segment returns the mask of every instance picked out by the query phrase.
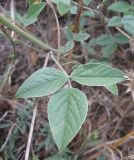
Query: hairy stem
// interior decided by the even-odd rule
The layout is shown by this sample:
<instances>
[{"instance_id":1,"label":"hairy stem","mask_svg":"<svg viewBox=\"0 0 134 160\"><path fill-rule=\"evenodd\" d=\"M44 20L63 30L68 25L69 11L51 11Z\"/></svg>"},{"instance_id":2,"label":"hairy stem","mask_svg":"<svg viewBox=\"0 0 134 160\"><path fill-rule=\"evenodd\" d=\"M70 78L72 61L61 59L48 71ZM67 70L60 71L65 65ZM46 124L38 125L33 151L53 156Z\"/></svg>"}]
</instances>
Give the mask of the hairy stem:
<instances>
[{"instance_id":1,"label":"hairy stem","mask_svg":"<svg viewBox=\"0 0 134 160\"><path fill-rule=\"evenodd\" d=\"M29 40L33 43L39 47L40 47L45 50L48 50L57 51L57 50L45 44L40 40L36 37L30 33L27 32L15 25L9 20L11 19L9 19L5 16L0 14L0 24L2 24L7 27L11 29L13 31L24 37Z\"/></svg>"}]
</instances>

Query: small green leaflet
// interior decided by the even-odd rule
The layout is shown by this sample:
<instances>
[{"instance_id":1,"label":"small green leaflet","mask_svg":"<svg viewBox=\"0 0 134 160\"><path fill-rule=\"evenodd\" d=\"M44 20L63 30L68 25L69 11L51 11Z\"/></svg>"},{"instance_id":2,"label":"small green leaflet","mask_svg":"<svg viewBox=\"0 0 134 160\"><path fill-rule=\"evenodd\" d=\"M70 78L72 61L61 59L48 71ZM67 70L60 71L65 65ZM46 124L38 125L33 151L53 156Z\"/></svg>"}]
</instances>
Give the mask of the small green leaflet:
<instances>
[{"instance_id":1,"label":"small green leaflet","mask_svg":"<svg viewBox=\"0 0 134 160\"><path fill-rule=\"evenodd\" d=\"M74 41L72 40L71 40L67 41L67 43L63 46L61 47L61 51L62 53L66 53L70 51L72 48L73 50L74 45Z\"/></svg>"},{"instance_id":2,"label":"small green leaflet","mask_svg":"<svg viewBox=\"0 0 134 160\"><path fill-rule=\"evenodd\" d=\"M113 35L113 37L116 43L120 44L124 44L129 43L129 39L121 33L117 33Z\"/></svg>"},{"instance_id":3,"label":"small green leaflet","mask_svg":"<svg viewBox=\"0 0 134 160\"><path fill-rule=\"evenodd\" d=\"M74 41L72 40L71 40L67 42L65 46L65 51L66 53L70 51L72 48L73 50L74 45Z\"/></svg>"},{"instance_id":4,"label":"small green leaflet","mask_svg":"<svg viewBox=\"0 0 134 160\"><path fill-rule=\"evenodd\" d=\"M61 16L68 12L71 8L71 0L53 0L51 1L57 4L57 8Z\"/></svg>"},{"instance_id":5,"label":"small green leaflet","mask_svg":"<svg viewBox=\"0 0 134 160\"><path fill-rule=\"evenodd\" d=\"M111 36L110 36L107 34L102 34L102 35L95 39L95 43L98 45L102 46L111 45L111 43L115 42L114 41Z\"/></svg>"},{"instance_id":6,"label":"small green leaflet","mask_svg":"<svg viewBox=\"0 0 134 160\"><path fill-rule=\"evenodd\" d=\"M95 13L92 11L84 11L83 14L83 16L94 18L95 18Z\"/></svg>"},{"instance_id":7,"label":"small green leaflet","mask_svg":"<svg viewBox=\"0 0 134 160\"><path fill-rule=\"evenodd\" d=\"M82 65L74 70L71 74L70 78L75 81L83 85L92 86L107 86L115 84L124 80L125 80L123 72L120 71L120 70L110 67L110 66L98 63L91 63L83 65Z\"/></svg>"},{"instance_id":8,"label":"small green leaflet","mask_svg":"<svg viewBox=\"0 0 134 160\"><path fill-rule=\"evenodd\" d=\"M28 25L32 24L37 21L37 18L40 13L44 8L46 4L45 2L41 2L39 3L35 3L31 5L28 9L26 14L24 18L23 16L24 22L24 26L28 26Z\"/></svg>"},{"instance_id":9,"label":"small green leaflet","mask_svg":"<svg viewBox=\"0 0 134 160\"><path fill-rule=\"evenodd\" d=\"M122 44L129 43L129 39L121 33L117 33L112 36L114 37L109 36L111 35L105 34L104 34L95 39L95 43L98 45L103 46L110 46L116 43Z\"/></svg>"},{"instance_id":10,"label":"small green leaflet","mask_svg":"<svg viewBox=\"0 0 134 160\"><path fill-rule=\"evenodd\" d=\"M84 93L77 89L73 88L68 88L70 89L63 89L57 92L51 97L49 102L48 105L48 116L49 122L53 135L55 141L60 151L63 151L70 142L73 139L80 129L86 117L88 110L88 102L86 97Z\"/></svg>"},{"instance_id":11,"label":"small green leaflet","mask_svg":"<svg viewBox=\"0 0 134 160\"><path fill-rule=\"evenodd\" d=\"M106 160L105 157L101 156L96 159L97 160Z\"/></svg>"},{"instance_id":12,"label":"small green leaflet","mask_svg":"<svg viewBox=\"0 0 134 160\"><path fill-rule=\"evenodd\" d=\"M85 40L89 38L89 34L88 33L78 32L80 33L75 33L74 36L74 40L79 42L83 42Z\"/></svg>"},{"instance_id":13,"label":"small green leaflet","mask_svg":"<svg viewBox=\"0 0 134 160\"><path fill-rule=\"evenodd\" d=\"M110 27L114 26L119 27L123 24L121 22L121 17L117 16L112 17L109 21L108 24L109 28Z\"/></svg>"},{"instance_id":14,"label":"small green leaflet","mask_svg":"<svg viewBox=\"0 0 134 160\"><path fill-rule=\"evenodd\" d=\"M94 0L83 0L83 3L87 6Z\"/></svg>"},{"instance_id":15,"label":"small green leaflet","mask_svg":"<svg viewBox=\"0 0 134 160\"><path fill-rule=\"evenodd\" d=\"M106 86L104 87L112 93L116 95L118 95L118 89L116 84L114 85Z\"/></svg>"},{"instance_id":16,"label":"small green leaflet","mask_svg":"<svg viewBox=\"0 0 134 160\"><path fill-rule=\"evenodd\" d=\"M128 15L129 16L125 16L122 18L122 22L124 27L127 32L133 35L134 35L134 16Z\"/></svg>"},{"instance_id":17,"label":"small green leaflet","mask_svg":"<svg viewBox=\"0 0 134 160\"><path fill-rule=\"evenodd\" d=\"M62 16L70 10L70 5L68 5L64 3L61 1L59 1L57 7L58 10L61 16Z\"/></svg>"},{"instance_id":18,"label":"small green leaflet","mask_svg":"<svg viewBox=\"0 0 134 160\"><path fill-rule=\"evenodd\" d=\"M109 6L108 9L114 11L121 12L125 12L129 10L130 8L131 10L131 5L125 1L118 1L114 3Z\"/></svg>"},{"instance_id":19,"label":"small green leaflet","mask_svg":"<svg viewBox=\"0 0 134 160\"><path fill-rule=\"evenodd\" d=\"M24 17L20 14L16 12L16 19L17 19L19 23L23 24L25 27L31 24L32 24L37 21L38 16L40 13L44 8L46 4L45 2L41 2L39 3L35 3L31 4L27 11L27 12Z\"/></svg>"},{"instance_id":20,"label":"small green leaflet","mask_svg":"<svg viewBox=\"0 0 134 160\"><path fill-rule=\"evenodd\" d=\"M113 43L112 43L108 45L103 47L102 49L103 57L104 58L105 57L106 58L110 58L111 54L112 54L116 51L117 47L117 44Z\"/></svg>"},{"instance_id":21,"label":"small green leaflet","mask_svg":"<svg viewBox=\"0 0 134 160\"><path fill-rule=\"evenodd\" d=\"M51 94L52 94L62 87L67 81L67 77L60 71L54 68L48 67L46 68L40 69L32 74L22 85L18 90L16 94L16 96L22 98L39 97L45 96Z\"/></svg>"},{"instance_id":22,"label":"small green leaflet","mask_svg":"<svg viewBox=\"0 0 134 160\"><path fill-rule=\"evenodd\" d=\"M88 44L83 42L82 47L86 49L87 50L89 54L95 54L95 49L93 48Z\"/></svg>"},{"instance_id":23,"label":"small green leaflet","mask_svg":"<svg viewBox=\"0 0 134 160\"><path fill-rule=\"evenodd\" d=\"M77 14L77 11L78 7L74 5L71 5L70 12L70 14L75 14L73 15Z\"/></svg>"}]
</instances>

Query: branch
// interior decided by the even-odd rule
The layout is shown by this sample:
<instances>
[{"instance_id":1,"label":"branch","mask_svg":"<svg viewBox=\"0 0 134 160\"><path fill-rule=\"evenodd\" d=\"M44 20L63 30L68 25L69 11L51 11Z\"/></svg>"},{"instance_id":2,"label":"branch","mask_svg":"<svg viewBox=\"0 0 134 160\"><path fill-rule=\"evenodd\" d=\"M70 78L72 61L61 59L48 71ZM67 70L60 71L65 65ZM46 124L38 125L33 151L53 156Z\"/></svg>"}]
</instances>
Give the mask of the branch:
<instances>
[{"instance_id":1,"label":"branch","mask_svg":"<svg viewBox=\"0 0 134 160\"><path fill-rule=\"evenodd\" d=\"M32 137L34 128L35 122L37 111L38 103L39 99L37 98L36 97L35 101L33 114L30 128L28 139L26 150L25 156L25 160L28 160L29 158L30 149L31 145Z\"/></svg>"},{"instance_id":2,"label":"branch","mask_svg":"<svg viewBox=\"0 0 134 160\"><path fill-rule=\"evenodd\" d=\"M30 33L27 32L20 28L16 25L15 25L10 21L11 20L7 18L7 17L0 13L0 24L1 24L7 27L8 28L9 28L13 31L24 37L29 40L33 43L39 47L40 47L45 50L50 50L56 52L57 50L45 44L40 40L36 37Z\"/></svg>"}]
</instances>

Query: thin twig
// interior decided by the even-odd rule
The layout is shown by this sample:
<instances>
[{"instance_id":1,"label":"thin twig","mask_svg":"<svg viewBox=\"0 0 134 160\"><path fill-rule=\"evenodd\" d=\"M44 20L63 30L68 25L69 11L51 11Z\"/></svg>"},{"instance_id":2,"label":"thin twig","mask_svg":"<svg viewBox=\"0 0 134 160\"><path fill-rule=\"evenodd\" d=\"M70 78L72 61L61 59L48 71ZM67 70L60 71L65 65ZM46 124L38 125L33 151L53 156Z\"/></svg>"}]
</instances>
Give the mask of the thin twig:
<instances>
[{"instance_id":1,"label":"thin twig","mask_svg":"<svg viewBox=\"0 0 134 160\"><path fill-rule=\"evenodd\" d=\"M91 153L102 148L104 148L104 146L110 147L111 148L115 148L116 146L116 148L126 142L130 139L130 137L134 136L134 131L131 131L131 132L124 136L124 137L111 141L107 142L103 142L99 144L95 145L96 146L92 148L92 149L85 152L84 155L90 154Z\"/></svg>"},{"instance_id":2,"label":"thin twig","mask_svg":"<svg viewBox=\"0 0 134 160\"><path fill-rule=\"evenodd\" d=\"M132 40L132 38L125 32L118 27L115 28L120 32L130 40Z\"/></svg>"},{"instance_id":3,"label":"thin twig","mask_svg":"<svg viewBox=\"0 0 134 160\"><path fill-rule=\"evenodd\" d=\"M0 12L2 12L5 16L7 14L6 10L0 5Z\"/></svg>"},{"instance_id":4,"label":"thin twig","mask_svg":"<svg viewBox=\"0 0 134 160\"><path fill-rule=\"evenodd\" d=\"M115 157L115 153L114 152L109 146L105 145L103 146L111 153L112 159L112 160L116 160Z\"/></svg>"},{"instance_id":5,"label":"thin twig","mask_svg":"<svg viewBox=\"0 0 134 160\"><path fill-rule=\"evenodd\" d=\"M60 28L60 27L58 19L55 9L51 1L52 0L46 0L46 1L52 10L54 14L56 21L57 28L58 40L58 49L57 56L57 60L59 63L60 56L61 42Z\"/></svg>"},{"instance_id":6,"label":"thin twig","mask_svg":"<svg viewBox=\"0 0 134 160\"><path fill-rule=\"evenodd\" d=\"M35 123L36 116L37 114L37 110L39 99L40 98L36 98L34 102L34 109L32 119L29 133L27 145L26 150L25 156L25 160L28 160L29 158L30 148L32 139L33 131ZM43 65L44 68L47 67L48 62L49 58L49 53L48 53L44 63L44 67Z\"/></svg>"},{"instance_id":7,"label":"thin twig","mask_svg":"<svg viewBox=\"0 0 134 160\"><path fill-rule=\"evenodd\" d=\"M80 20L82 12L83 0L79 0L78 3L78 7L77 12L73 26L75 27L72 28L72 32L74 33L78 33L79 32ZM77 44L78 43L74 42L74 45L72 49L67 53L68 55L67 59L69 59L66 61L71 62L72 61L74 53L75 50L76 52ZM66 71L69 72L70 72L71 67L72 65L71 64L67 64L65 67Z\"/></svg>"},{"instance_id":8,"label":"thin twig","mask_svg":"<svg viewBox=\"0 0 134 160\"><path fill-rule=\"evenodd\" d=\"M56 64L62 71L65 75L66 77L70 77L69 76L67 73L59 63L55 58L52 52L50 50L50 55L53 60Z\"/></svg>"},{"instance_id":9,"label":"thin twig","mask_svg":"<svg viewBox=\"0 0 134 160\"><path fill-rule=\"evenodd\" d=\"M61 70L68 79L68 81L70 88L72 87L71 82L69 78L70 77L64 69L60 64L55 58L52 52L50 52L50 55L53 60L55 63Z\"/></svg>"},{"instance_id":10,"label":"thin twig","mask_svg":"<svg viewBox=\"0 0 134 160\"><path fill-rule=\"evenodd\" d=\"M99 12L91 8L87 7L83 5L82 8L87 10L90 11L97 13ZM76 2L72 1L72 5L73 4L77 6L80 5Z\"/></svg>"},{"instance_id":11,"label":"thin twig","mask_svg":"<svg viewBox=\"0 0 134 160\"><path fill-rule=\"evenodd\" d=\"M0 122L4 120L4 119L8 114L9 112L8 111L4 113L2 117L0 117Z\"/></svg>"},{"instance_id":12,"label":"thin twig","mask_svg":"<svg viewBox=\"0 0 134 160\"><path fill-rule=\"evenodd\" d=\"M116 149L116 150L119 154L121 159L119 160L123 160L123 156L121 151L117 148Z\"/></svg>"},{"instance_id":13,"label":"thin twig","mask_svg":"<svg viewBox=\"0 0 134 160\"><path fill-rule=\"evenodd\" d=\"M48 53L45 59L44 65L43 68L46 68L47 66L50 55L49 53Z\"/></svg>"},{"instance_id":14,"label":"thin twig","mask_svg":"<svg viewBox=\"0 0 134 160\"><path fill-rule=\"evenodd\" d=\"M25 160L28 160L29 158L30 148L32 139L33 131L35 123L36 116L37 112L38 102L38 98L36 98L34 104L34 109L31 123L30 130L29 134L28 139L26 150L25 156Z\"/></svg>"},{"instance_id":15,"label":"thin twig","mask_svg":"<svg viewBox=\"0 0 134 160\"><path fill-rule=\"evenodd\" d=\"M15 65L10 65L6 72L5 71L4 79L0 87L0 93L1 93L3 89L9 78L13 70L14 66Z\"/></svg>"}]
</instances>

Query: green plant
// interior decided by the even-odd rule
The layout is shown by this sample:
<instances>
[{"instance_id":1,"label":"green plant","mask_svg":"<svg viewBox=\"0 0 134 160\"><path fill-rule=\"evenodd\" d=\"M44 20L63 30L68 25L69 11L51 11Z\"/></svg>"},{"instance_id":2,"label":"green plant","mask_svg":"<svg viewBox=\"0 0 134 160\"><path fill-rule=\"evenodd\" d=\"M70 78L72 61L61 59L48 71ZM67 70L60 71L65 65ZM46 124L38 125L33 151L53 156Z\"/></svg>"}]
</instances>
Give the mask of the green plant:
<instances>
[{"instance_id":1,"label":"green plant","mask_svg":"<svg viewBox=\"0 0 134 160\"><path fill-rule=\"evenodd\" d=\"M88 101L85 94L80 90L72 86L71 82L73 81L82 85L91 86L102 86L106 88L114 94L118 94L118 90L116 84L125 80L125 76L123 72L106 64L100 62L92 63L91 62L78 66L69 74L64 69L58 60L54 57L53 52L57 52L57 50L50 47L45 44L36 38L15 25L8 19L8 15L0 15L0 22L4 25L18 33L33 42L41 48L50 50L50 56L58 67L58 69L51 67L46 67L36 71L25 81L16 93L16 97L20 98L24 98L39 97L51 95L48 105L48 118L51 129L56 143L60 151L63 151L66 147L79 131L86 118L88 111ZM64 46L60 48L63 53L67 53L74 48L76 43L81 43L79 44L84 48L88 48L92 53L94 45L98 45L102 47L103 57L107 57L109 58L111 54L115 52L119 44L129 43L130 36L125 34L125 36L121 29L121 33L117 33L112 35L108 34L103 34L95 39L91 39L88 46L85 41L90 35L83 30L84 17L94 17L99 14L98 11L91 10L85 13L84 13L79 26L75 28L75 32L68 26L68 31L66 37L68 41ZM115 16L109 20L107 17L103 17L106 23L108 23L108 27L116 27L119 31L118 27L123 26L128 34L134 34L133 26L134 16L129 14L132 6L125 2L121 1L115 3L108 7L109 10L123 12L123 17ZM23 16L18 13L16 16L16 20L20 23L24 25L25 27L37 21L37 17L44 8L46 4L44 1L39 3L29 3L29 8L25 16ZM60 15L63 15L69 11L76 15L74 6L71 2L71 0L66 1L56 0L52 0L56 4ZM88 6L93 0L85 0L84 4ZM70 61L73 59L71 57Z\"/></svg>"},{"instance_id":2,"label":"green plant","mask_svg":"<svg viewBox=\"0 0 134 160\"><path fill-rule=\"evenodd\" d=\"M68 75L56 60L53 55L51 55L54 61L57 63L61 70L55 69L51 67L47 67L39 70L33 73L22 85L17 92L16 96L20 98L26 98L46 96L52 94L53 94L50 99L48 105L48 118L51 129L55 140L59 150L63 151L68 144L74 137L78 132L82 125L86 117L88 110L88 101L84 93L77 89L71 86L71 80L72 80L83 85L92 86L104 86L113 90L115 88L109 87L117 83L125 80L123 72L104 64L98 63L90 63L81 65L72 71L71 75ZM64 88L63 86L68 82L68 87Z\"/></svg>"}]
</instances>

